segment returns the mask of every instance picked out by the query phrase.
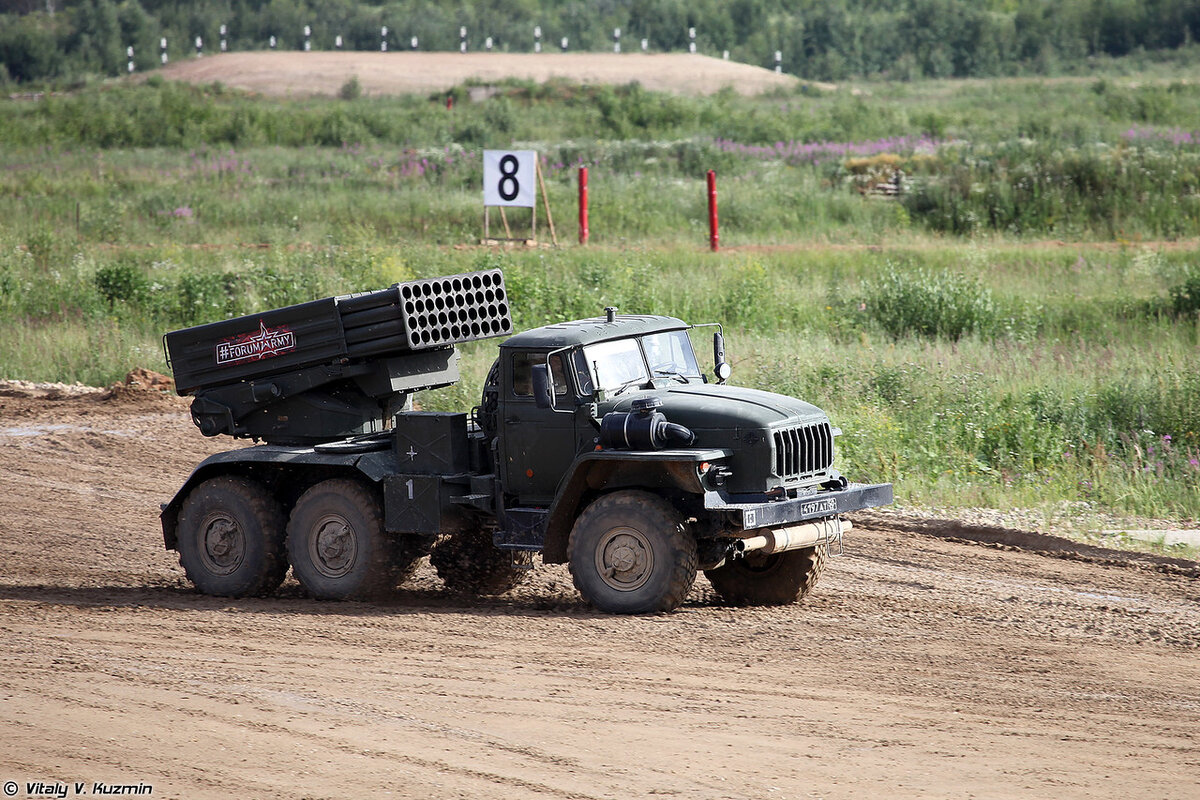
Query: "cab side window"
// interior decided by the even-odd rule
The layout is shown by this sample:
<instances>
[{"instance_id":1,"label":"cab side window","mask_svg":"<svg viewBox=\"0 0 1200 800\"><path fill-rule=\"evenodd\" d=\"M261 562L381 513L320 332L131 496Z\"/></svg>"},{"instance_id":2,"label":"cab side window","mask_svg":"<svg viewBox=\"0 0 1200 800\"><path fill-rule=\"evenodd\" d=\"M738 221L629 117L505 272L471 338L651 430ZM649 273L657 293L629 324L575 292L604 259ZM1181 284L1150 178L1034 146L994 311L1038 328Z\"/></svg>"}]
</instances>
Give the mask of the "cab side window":
<instances>
[{"instance_id":1,"label":"cab side window","mask_svg":"<svg viewBox=\"0 0 1200 800\"><path fill-rule=\"evenodd\" d=\"M512 364L512 380L513 394L518 397L532 397L533 392L532 379L532 365L546 363L545 353L527 352L518 352L513 355ZM568 390L564 366L561 354L555 354L549 360L550 369L554 385L555 395L565 395Z\"/></svg>"}]
</instances>

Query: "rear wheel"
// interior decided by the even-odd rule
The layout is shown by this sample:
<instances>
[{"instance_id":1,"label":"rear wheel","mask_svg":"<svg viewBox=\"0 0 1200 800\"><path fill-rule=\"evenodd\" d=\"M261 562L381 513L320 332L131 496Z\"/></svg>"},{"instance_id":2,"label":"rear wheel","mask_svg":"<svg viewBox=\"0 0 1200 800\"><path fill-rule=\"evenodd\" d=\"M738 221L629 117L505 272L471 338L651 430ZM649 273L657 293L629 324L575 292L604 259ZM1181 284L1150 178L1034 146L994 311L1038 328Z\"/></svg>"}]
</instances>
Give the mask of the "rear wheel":
<instances>
[{"instance_id":1,"label":"rear wheel","mask_svg":"<svg viewBox=\"0 0 1200 800\"><path fill-rule=\"evenodd\" d=\"M182 504L178 518L177 543L181 564L192 583L204 594L235 597L268 595L279 586L288 570L284 549L284 515L280 505L264 486L254 481L236 476L222 476L205 481L192 490Z\"/></svg>"},{"instance_id":2,"label":"rear wheel","mask_svg":"<svg viewBox=\"0 0 1200 800\"><path fill-rule=\"evenodd\" d=\"M742 558L705 573L713 587L726 602L736 605L780 605L794 603L806 596L820 579L827 559L827 551L824 545L772 554L750 553Z\"/></svg>"},{"instance_id":3,"label":"rear wheel","mask_svg":"<svg viewBox=\"0 0 1200 800\"><path fill-rule=\"evenodd\" d=\"M670 611L681 604L694 584L698 564L696 542L686 525L683 515L665 499L647 492L629 490L605 495L592 502L577 519L571 533L568 548L569 567L575 586L587 601L602 611L631 614Z\"/></svg>"},{"instance_id":4,"label":"rear wheel","mask_svg":"<svg viewBox=\"0 0 1200 800\"><path fill-rule=\"evenodd\" d=\"M438 541L431 552L430 560L448 590L457 593L483 595L499 595L514 588L525 580L527 571L513 566L511 553L497 549L494 545L491 530L481 528L452 534Z\"/></svg>"},{"instance_id":5,"label":"rear wheel","mask_svg":"<svg viewBox=\"0 0 1200 800\"><path fill-rule=\"evenodd\" d=\"M379 502L373 493L356 480L330 479L311 487L297 501L287 526L287 547L294 574L310 595L318 599L340 600L369 598L394 587L398 573L394 545L384 532Z\"/></svg>"}]
</instances>

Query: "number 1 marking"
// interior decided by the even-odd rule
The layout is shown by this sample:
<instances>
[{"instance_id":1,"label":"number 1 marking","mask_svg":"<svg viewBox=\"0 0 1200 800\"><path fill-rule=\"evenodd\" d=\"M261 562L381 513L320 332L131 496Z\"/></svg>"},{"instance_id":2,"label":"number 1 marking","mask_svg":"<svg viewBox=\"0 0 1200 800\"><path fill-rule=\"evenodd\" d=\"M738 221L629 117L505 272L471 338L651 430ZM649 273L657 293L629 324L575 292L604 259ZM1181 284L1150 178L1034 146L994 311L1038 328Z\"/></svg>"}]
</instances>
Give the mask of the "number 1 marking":
<instances>
[{"instance_id":1,"label":"number 1 marking","mask_svg":"<svg viewBox=\"0 0 1200 800\"><path fill-rule=\"evenodd\" d=\"M414 480L410 478L406 482L408 490L408 496L409 500L414 500Z\"/></svg>"}]
</instances>

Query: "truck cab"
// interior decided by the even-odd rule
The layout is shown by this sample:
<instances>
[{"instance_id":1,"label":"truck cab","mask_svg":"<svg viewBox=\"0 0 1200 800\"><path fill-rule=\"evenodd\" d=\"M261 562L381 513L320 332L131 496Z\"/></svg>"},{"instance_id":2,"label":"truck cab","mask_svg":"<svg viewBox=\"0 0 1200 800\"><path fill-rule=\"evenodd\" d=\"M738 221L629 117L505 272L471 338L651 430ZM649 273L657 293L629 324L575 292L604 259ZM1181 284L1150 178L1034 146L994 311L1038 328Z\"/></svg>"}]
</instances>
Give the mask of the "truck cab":
<instances>
[{"instance_id":1,"label":"truck cab","mask_svg":"<svg viewBox=\"0 0 1200 800\"><path fill-rule=\"evenodd\" d=\"M611 322L605 318L561 323L517 334L500 344L499 426L500 474L507 494L523 505L550 505L577 455L595 450L598 443L597 416L611 408L619 397L673 384L703 384L704 380L688 337L688 324L670 317L613 315ZM534 376L541 366L548 379L540 397L534 394Z\"/></svg>"}]
</instances>

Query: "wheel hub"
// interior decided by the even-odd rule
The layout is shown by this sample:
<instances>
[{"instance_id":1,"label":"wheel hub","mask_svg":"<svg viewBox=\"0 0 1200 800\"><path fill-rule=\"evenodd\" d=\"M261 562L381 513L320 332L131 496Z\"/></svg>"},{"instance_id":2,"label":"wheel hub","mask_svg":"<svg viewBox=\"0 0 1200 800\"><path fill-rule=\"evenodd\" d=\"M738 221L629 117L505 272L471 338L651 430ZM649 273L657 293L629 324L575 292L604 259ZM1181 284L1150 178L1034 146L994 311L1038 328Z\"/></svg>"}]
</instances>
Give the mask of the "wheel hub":
<instances>
[{"instance_id":1,"label":"wheel hub","mask_svg":"<svg viewBox=\"0 0 1200 800\"><path fill-rule=\"evenodd\" d=\"M357 552L357 542L352 526L341 515L327 515L316 525L316 532L311 541L310 550L313 557L313 563L322 574L328 577L341 577L351 570L354 564Z\"/></svg>"},{"instance_id":2,"label":"wheel hub","mask_svg":"<svg viewBox=\"0 0 1200 800\"><path fill-rule=\"evenodd\" d=\"M652 573L654 564L653 550L644 535L635 529L622 527L613 529L606 533L596 551L596 566L600 575L607 585L620 591L633 591L645 584Z\"/></svg>"},{"instance_id":3,"label":"wheel hub","mask_svg":"<svg viewBox=\"0 0 1200 800\"><path fill-rule=\"evenodd\" d=\"M233 518L223 515L218 515L210 518L204 530L204 558L207 568L214 574L224 575L232 573L242 562L245 549L245 538L240 527Z\"/></svg>"}]
</instances>

